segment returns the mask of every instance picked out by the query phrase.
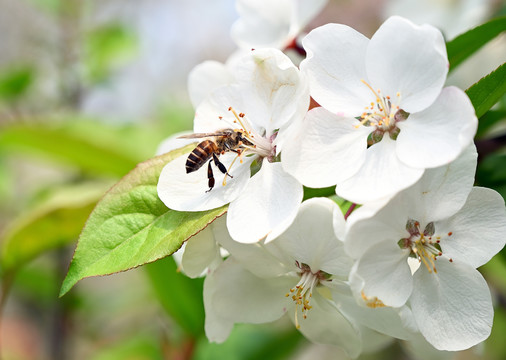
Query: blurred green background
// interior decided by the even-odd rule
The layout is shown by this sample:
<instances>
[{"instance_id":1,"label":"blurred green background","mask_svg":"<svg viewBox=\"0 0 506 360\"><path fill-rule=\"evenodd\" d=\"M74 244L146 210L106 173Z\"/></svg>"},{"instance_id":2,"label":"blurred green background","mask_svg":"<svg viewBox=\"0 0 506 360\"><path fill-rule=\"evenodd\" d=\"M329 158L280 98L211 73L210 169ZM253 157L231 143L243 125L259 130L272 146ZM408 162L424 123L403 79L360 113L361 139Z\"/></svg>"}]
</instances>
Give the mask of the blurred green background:
<instances>
[{"instance_id":1,"label":"blurred green background","mask_svg":"<svg viewBox=\"0 0 506 360\"><path fill-rule=\"evenodd\" d=\"M337 348L309 344L286 320L263 326L238 325L225 344L209 344L203 333L202 279L190 280L179 273L171 257L124 273L81 281L69 294L59 300L58 293L81 229L93 207L107 189L140 162L154 156L161 141L172 134L192 127L193 111L186 90L187 73L197 64L208 59L223 61L236 49L229 35L230 26L237 17L232 0L0 0L0 188L1 284L0 347L1 359L295 359L347 359ZM505 97L481 119L477 142L480 155L476 184L497 189L506 199L506 101ZM496 313L492 335L484 344L461 353L435 353L429 358L483 359L506 359L506 254L505 250L482 269L495 297ZM333 0L308 29L329 22L345 23L370 37L384 19L393 0ZM504 34L487 45L450 75L448 82L466 88L506 60L506 40ZM385 341L380 352L362 355L362 359L426 359L430 355L395 341ZM455 21L460 28L443 29L446 35L457 34L494 16L506 14L502 1L474 1L487 9L480 18Z\"/></svg>"}]
</instances>

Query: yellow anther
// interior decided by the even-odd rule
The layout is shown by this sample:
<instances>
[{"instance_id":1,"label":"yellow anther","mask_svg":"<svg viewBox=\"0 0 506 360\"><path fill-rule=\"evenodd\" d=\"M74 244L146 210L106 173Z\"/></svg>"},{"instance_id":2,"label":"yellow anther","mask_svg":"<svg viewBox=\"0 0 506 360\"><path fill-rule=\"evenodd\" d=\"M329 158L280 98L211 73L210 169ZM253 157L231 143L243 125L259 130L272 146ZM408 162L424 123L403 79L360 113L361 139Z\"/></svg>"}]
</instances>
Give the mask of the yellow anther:
<instances>
[{"instance_id":1,"label":"yellow anther","mask_svg":"<svg viewBox=\"0 0 506 360\"><path fill-rule=\"evenodd\" d=\"M386 305L380 300L376 297L370 297L366 296L364 292L362 290L361 295L362 298L365 302L367 307L374 308L385 307Z\"/></svg>"}]
</instances>

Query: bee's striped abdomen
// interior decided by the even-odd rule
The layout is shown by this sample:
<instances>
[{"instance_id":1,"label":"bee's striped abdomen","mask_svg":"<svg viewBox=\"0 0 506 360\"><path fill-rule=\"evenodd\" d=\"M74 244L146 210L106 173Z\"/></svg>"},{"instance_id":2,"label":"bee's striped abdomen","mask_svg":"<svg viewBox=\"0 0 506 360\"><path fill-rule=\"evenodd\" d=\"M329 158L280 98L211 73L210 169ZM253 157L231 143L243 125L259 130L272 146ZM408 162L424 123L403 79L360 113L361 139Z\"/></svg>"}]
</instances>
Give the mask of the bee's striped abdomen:
<instances>
[{"instance_id":1,"label":"bee's striped abdomen","mask_svg":"<svg viewBox=\"0 0 506 360\"><path fill-rule=\"evenodd\" d=\"M213 141L209 140L205 140L200 143L197 146L190 154L187 159L186 164L186 173L190 173L198 170L207 160L211 158L212 154L217 151L217 146Z\"/></svg>"}]
</instances>

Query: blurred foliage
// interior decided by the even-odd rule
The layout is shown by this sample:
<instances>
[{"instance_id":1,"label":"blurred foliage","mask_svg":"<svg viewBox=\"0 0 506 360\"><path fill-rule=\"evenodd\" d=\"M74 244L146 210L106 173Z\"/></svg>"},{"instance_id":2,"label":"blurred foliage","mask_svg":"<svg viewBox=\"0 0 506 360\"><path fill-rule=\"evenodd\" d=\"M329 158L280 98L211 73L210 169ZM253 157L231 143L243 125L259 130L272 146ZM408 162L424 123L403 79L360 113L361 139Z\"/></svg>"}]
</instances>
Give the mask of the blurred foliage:
<instances>
[{"instance_id":1,"label":"blurred foliage","mask_svg":"<svg viewBox=\"0 0 506 360\"><path fill-rule=\"evenodd\" d=\"M29 1L39 8L46 11L50 13L57 13L61 10L62 4L61 5L61 0L27 0Z\"/></svg>"},{"instance_id":2,"label":"blurred foliage","mask_svg":"<svg viewBox=\"0 0 506 360\"><path fill-rule=\"evenodd\" d=\"M112 183L83 183L75 186L58 189L41 204L19 216L6 232L2 240L2 248L0 262L2 271L7 272L19 267L43 252L75 242L95 204Z\"/></svg>"},{"instance_id":3,"label":"blurred foliage","mask_svg":"<svg viewBox=\"0 0 506 360\"><path fill-rule=\"evenodd\" d=\"M502 108L498 110L491 110L485 113L479 120L478 128L476 138L480 138L486 135L488 131L490 131L493 127L506 119L506 109L503 105Z\"/></svg>"},{"instance_id":4,"label":"blurred foliage","mask_svg":"<svg viewBox=\"0 0 506 360\"><path fill-rule=\"evenodd\" d=\"M506 153L496 152L486 157L479 163L475 181L481 186L493 188L500 193L506 200Z\"/></svg>"},{"instance_id":5,"label":"blurred foliage","mask_svg":"<svg viewBox=\"0 0 506 360\"><path fill-rule=\"evenodd\" d=\"M11 182L12 180L11 175L8 169L5 157L0 153L0 204L4 202L8 198L11 186L12 186Z\"/></svg>"},{"instance_id":6,"label":"blurred foliage","mask_svg":"<svg viewBox=\"0 0 506 360\"><path fill-rule=\"evenodd\" d=\"M167 257L157 261L146 265L145 269L155 292L161 304L169 316L189 335L197 338L203 335L204 323L203 286L203 278L195 279L191 279L179 272L175 263L172 257Z\"/></svg>"},{"instance_id":7,"label":"blurred foliage","mask_svg":"<svg viewBox=\"0 0 506 360\"><path fill-rule=\"evenodd\" d=\"M506 343L504 340L504 336L506 333L506 311L504 307L495 306L494 320L491 334L489 338L485 343L485 354L487 360L503 360L506 353Z\"/></svg>"},{"instance_id":8,"label":"blurred foliage","mask_svg":"<svg viewBox=\"0 0 506 360\"><path fill-rule=\"evenodd\" d=\"M246 360L267 359L271 360L286 359L296 351L298 350L298 345L305 341L302 335L297 331L293 329L280 331L275 328L264 326L242 325L236 325L229 338L222 344L215 344L209 343L204 337L197 345L193 360Z\"/></svg>"},{"instance_id":9,"label":"blurred foliage","mask_svg":"<svg viewBox=\"0 0 506 360\"><path fill-rule=\"evenodd\" d=\"M15 280L16 288L16 292L21 296L19 298L36 300L41 307L48 307L55 303L55 298L59 291L59 284L61 281L54 270L36 263L32 263L27 266L24 266L17 271Z\"/></svg>"},{"instance_id":10,"label":"blurred foliage","mask_svg":"<svg viewBox=\"0 0 506 360\"><path fill-rule=\"evenodd\" d=\"M138 335L132 338L127 338L122 341L103 348L97 351L95 355L90 358L90 360L162 360L164 358L157 339L147 335Z\"/></svg>"},{"instance_id":11,"label":"blurred foliage","mask_svg":"<svg viewBox=\"0 0 506 360\"><path fill-rule=\"evenodd\" d=\"M41 121L33 121L8 125L1 128L0 137L0 152L17 152L37 156L75 166L85 174L94 175L102 175L118 177L122 176L135 167L137 163L152 157L156 150L156 146L166 136L151 128L144 128L132 125L114 126L94 121L73 119L63 120L58 121L45 122Z\"/></svg>"},{"instance_id":12,"label":"blurred foliage","mask_svg":"<svg viewBox=\"0 0 506 360\"><path fill-rule=\"evenodd\" d=\"M128 63L136 53L137 43L134 33L123 26L119 24L107 24L94 29L87 34L85 38L86 41L85 46L86 71L88 80L92 83L97 83L106 80L115 70Z\"/></svg>"},{"instance_id":13,"label":"blurred foliage","mask_svg":"<svg viewBox=\"0 0 506 360\"><path fill-rule=\"evenodd\" d=\"M11 101L15 101L25 95L34 81L35 71L31 66L19 66L2 69L0 73L0 99L6 102Z\"/></svg>"}]
</instances>

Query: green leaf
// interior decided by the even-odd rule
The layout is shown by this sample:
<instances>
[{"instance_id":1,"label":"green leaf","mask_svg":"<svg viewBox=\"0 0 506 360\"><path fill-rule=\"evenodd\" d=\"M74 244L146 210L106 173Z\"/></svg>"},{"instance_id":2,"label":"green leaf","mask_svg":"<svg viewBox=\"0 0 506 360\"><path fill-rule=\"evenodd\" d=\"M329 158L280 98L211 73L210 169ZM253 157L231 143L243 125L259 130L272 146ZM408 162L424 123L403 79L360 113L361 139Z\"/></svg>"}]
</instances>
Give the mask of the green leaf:
<instances>
[{"instance_id":1,"label":"green leaf","mask_svg":"<svg viewBox=\"0 0 506 360\"><path fill-rule=\"evenodd\" d=\"M102 199L91 214L81 235L68 272L61 289L60 295L64 295L72 286L85 277L110 274L130 269L162 258L170 255L180 248L183 242L204 228L218 217L226 212L227 207L200 212L180 212L169 209L159 200L156 188L161 171L166 163L190 151L195 146L191 145L154 158L140 164L111 189Z\"/></svg>"},{"instance_id":2,"label":"green leaf","mask_svg":"<svg viewBox=\"0 0 506 360\"><path fill-rule=\"evenodd\" d=\"M506 92L506 63L504 63L495 70L470 87L466 92L470 99L475 109L477 118L479 118L485 114Z\"/></svg>"},{"instance_id":3,"label":"green leaf","mask_svg":"<svg viewBox=\"0 0 506 360\"><path fill-rule=\"evenodd\" d=\"M92 30L86 34L85 41L85 62L88 76L92 82L97 82L102 81L116 68L127 63L134 55L137 48L137 42L133 32L120 24L108 24Z\"/></svg>"},{"instance_id":4,"label":"green leaf","mask_svg":"<svg viewBox=\"0 0 506 360\"><path fill-rule=\"evenodd\" d=\"M3 271L7 272L18 268L37 256L46 251L63 246L76 241L87 218L97 202L110 185L94 182L60 189L52 194L44 201L18 218L5 233L2 240L2 252L0 258L0 263Z\"/></svg>"},{"instance_id":5,"label":"green leaf","mask_svg":"<svg viewBox=\"0 0 506 360\"><path fill-rule=\"evenodd\" d=\"M483 359L494 360L500 360L505 359L506 353L506 343L504 340L504 335L506 332L506 312L503 306L500 305L495 307L494 316L492 330L489 338L485 341L484 346L484 350L481 356Z\"/></svg>"},{"instance_id":6,"label":"green leaf","mask_svg":"<svg viewBox=\"0 0 506 360\"><path fill-rule=\"evenodd\" d=\"M34 79L35 72L33 68L28 66L15 66L3 70L0 74L0 98L7 100L14 100L19 98L26 93L29 88L32 84Z\"/></svg>"},{"instance_id":7,"label":"green leaf","mask_svg":"<svg viewBox=\"0 0 506 360\"><path fill-rule=\"evenodd\" d=\"M335 186L331 186L333 187L321 188L314 188L304 187L304 194L303 199L304 201L310 198L317 197L327 197L333 195L335 195Z\"/></svg>"},{"instance_id":8,"label":"green leaf","mask_svg":"<svg viewBox=\"0 0 506 360\"><path fill-rule=\"evenodd\" d=\"M289 331L281 330L278 326L266 325L236 324L228 339L223 343L218 344L209 342L206 338L201 338L197 344L193 357L194 360L244 360L263 359L276 360L293 358L294 352L298 351L298 346L304 341L304 337L296 330L292 327Z\"/></svg>"},{"instance_id":9,"label":"green leaf","mask_svg":"<svg viewBox=\"0 0 506 360\"><path fill-rule=\"evenodd\" d=\"M191 279L177 271L177 267L172 257L167 257L158 261L148 264L144 267L146 270L156 294L161 304L168 314L183 330L194 338L198 338L203 333L204 325L203 284L203 278L195 279Z\"/></svg>"},{"instance_id":10,"label":"green leaf","mask_svg":"<svg viewBox=\"0 0 506 360\"><path fill-rule=\"evenodd\" d=\"M99 350L95 349L93 355L88 354L87 358L91 360L163 360L163 356L160 344L160 340L152 334L142 333L127 338L118 339L113 343L111 344L107 341L102 341ZM97 343L94 347L97 347Z\"/></svg>"},{"instance_id":11,"label":"green leaf","mask_svg":"<svg viewBox=\"0 0 506 360\"><path fill-rule=\"evenodd\" d=\"M303 342L304 338L298 330L294 329L286 332L277 334L273 336L260 347L257 347L254 351L250 352L246 358L246 360L264 359L275 360L279 360L292 358L293 354L297 351L297 346Z\"/></svg>"},{"instance_id":12,"label":"green leaf","mask_svg":"<svg viewBox=\"0 0 506 360\"><path fill-rule=\"evenodd\" d=\"M478 163L476 174L476 181L478 186L488 187L498 191L506 200L506 168L504 165L506 162L506 153L496 152L488 155Z\"/></svg>"},{"instance_id":13,"label":"green leaf","mask_svg":"<svg viewBox=\"0 0 506 360\"><path fill-rule=\"evenodd\" d=\"M15 151L59 161L77 167L85 173L93 175L123 176L140 162L152 157L155 152L157 144L163 139L163 134L156 134L138 127L130 126L119 127L102 124L97 122L71 119L63 119L63 122L15 124L3 127L0 131L0 150L10 153Z\"/></svg>"},{"instance_id":14,"label":"green leaf","mask_svg":"<svg viewBox=\"0 0 506 360\"><path fill-rule=\"evenodd\" d=\"M470 30L465 33L458 36L454 39L448 42L447 45L448 58L450 63L450 71L455 69L460 64L483 46L502 32L506 30L506 17L501 17L491 20L488 22Z\"/></svg>"},{"instance_id":15,"label":"green leaf","mask_svg":"<svg viewBox=\"0 0 506 360\"><path fill-rule=\"evenodd\" d=\"M481 117L479 119L478 128L477 132L476 137L479 138L485 135L493 126L502 121L506 120L506 110L502 109L497 110L491 110L487 112Z\"/></svg>"}]
</instances>

